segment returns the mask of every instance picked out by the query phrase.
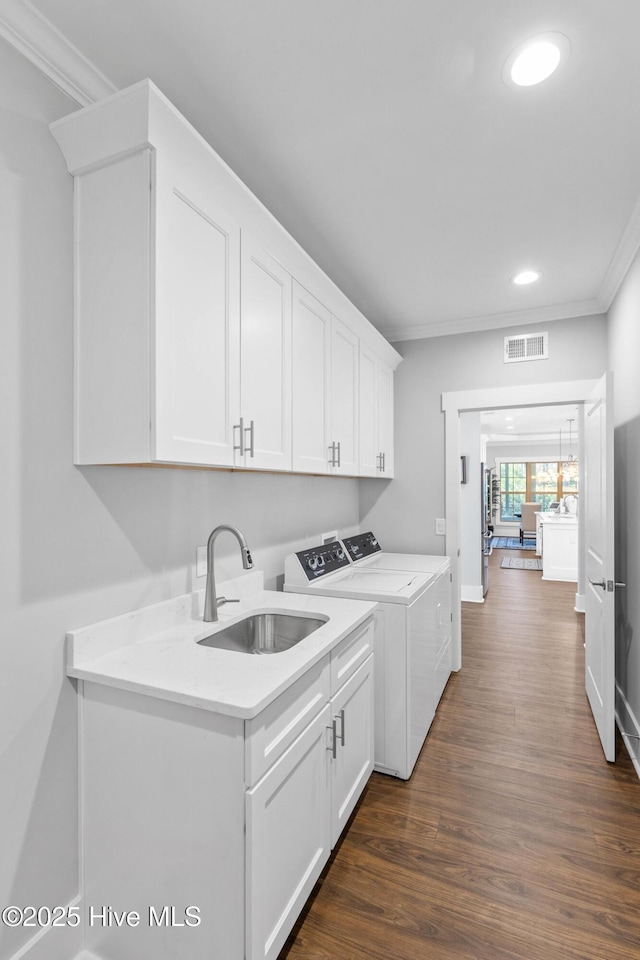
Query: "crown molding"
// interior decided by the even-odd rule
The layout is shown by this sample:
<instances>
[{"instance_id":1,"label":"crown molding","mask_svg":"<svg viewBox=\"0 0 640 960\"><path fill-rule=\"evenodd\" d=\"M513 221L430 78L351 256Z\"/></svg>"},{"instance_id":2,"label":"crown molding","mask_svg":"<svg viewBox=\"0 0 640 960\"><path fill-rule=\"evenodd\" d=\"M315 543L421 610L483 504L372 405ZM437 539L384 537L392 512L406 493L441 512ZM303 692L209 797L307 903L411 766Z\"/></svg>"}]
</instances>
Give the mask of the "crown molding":
<instances>
[{"instance_id":1,"label":"crown molding","mask_svg":"<svg viewBox=\"0 0 640 960\"><path fill-rule=\"evenodd\" d=\"M620 239L604 278L597 298L603 312L607 312L611 305L640 248L640 199L638 199Z\"/></svg>"},{"instance_id":2,"label":"crown molding","mask_svg":"<svg viewBox=\"0 0 640 960\"><path fill-rule=\"evenodd\" d=\"M33 63L47 78L72 100L80 106L86 106L116 92L117 87L106 77L58 30L26 0L0 0L0 35L14 48Z\"/></svg>"},{"instance_id":3,"label":"crown molding","mask_svg":"<svg viewBox=\"0 0 640 960\"><path fill-rule=\"evenodd\" d=\"M407 327L381 329L382 335L391 342L395 342L477 332L542 323L548 323L558 320L602 314L606 311L597 299L593 299L505 313L458 319L447 321L439 321Z\"/></svg>"}]
</instances>

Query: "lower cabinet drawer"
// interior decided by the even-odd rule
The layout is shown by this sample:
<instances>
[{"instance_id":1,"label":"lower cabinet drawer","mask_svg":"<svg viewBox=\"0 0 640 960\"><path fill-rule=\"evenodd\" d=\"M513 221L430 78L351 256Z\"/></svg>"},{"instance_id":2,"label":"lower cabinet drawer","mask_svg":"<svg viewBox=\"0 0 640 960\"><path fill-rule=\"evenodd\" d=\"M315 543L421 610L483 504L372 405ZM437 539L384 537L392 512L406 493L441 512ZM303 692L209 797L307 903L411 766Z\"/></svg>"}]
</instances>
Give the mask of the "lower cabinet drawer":
<instances>
[{"instance_id":1,"label":"lower cabinet drawer","mask_svg":"<svg viewBox=\"0 0 640 960\"><path fill-rule=\"evenodd\" d=\"M246 744L245 757L245 781L248 787L254 785L288 748L328 700L330 695L329 657L326 656L270 704L255 718L246 722L245 729Z\"/></svg>"},{"instance_id":2,"label":"lower cabinet drawer","mask_svg":"<svg viewBox=\"0 0 640 960\"><path fill-rule=\"evenodd\" d=\"M374 625L373 616L355 629L331 654L331 695L335 694L339 689L359 668L374 651Z\"/></svg>"},{"instance_id":3,"label":"lower cabinet drawer","mask_svg":"<svg viewBox=\"0 0 640 960\"><path fill-rule=\"evenodd\" d=\"M330 853L330 751L328 747L329 706L327 705L263 778L246 796L246 960L275 960L315 884Z\"/></svg>"}]
</instances>

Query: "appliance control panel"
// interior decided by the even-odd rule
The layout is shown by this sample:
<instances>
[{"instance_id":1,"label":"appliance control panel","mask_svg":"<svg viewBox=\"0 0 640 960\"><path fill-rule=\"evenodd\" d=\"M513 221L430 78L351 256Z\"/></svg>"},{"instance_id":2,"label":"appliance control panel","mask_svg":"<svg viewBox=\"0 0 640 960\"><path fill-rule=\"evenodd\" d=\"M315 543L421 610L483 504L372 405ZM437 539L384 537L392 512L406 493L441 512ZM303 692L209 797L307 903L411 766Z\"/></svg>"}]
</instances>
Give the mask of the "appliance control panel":
<instances>
[{"instance_id":1,"label":"appliance control panel","mask_svg":"<svg viewBox=\"0 0 640 960\"><path fill-rule=\"evenodd\" d=\"M352 537L344 538L343 543L351 561L359 560L381 551L382 549L375 536L372 531Z\"/></svg>"},{"instance_id":2,"label":"appliance control panel","mask_svg":"<svg viewBox=\"0 0 640 960\"><path fill-rule=\"evenodd\" d=\"M312 581L346 566L349 567L350 561L340 541L335 541L297 552L296 556L309 581Z\"/></svg>"}]
</instances>

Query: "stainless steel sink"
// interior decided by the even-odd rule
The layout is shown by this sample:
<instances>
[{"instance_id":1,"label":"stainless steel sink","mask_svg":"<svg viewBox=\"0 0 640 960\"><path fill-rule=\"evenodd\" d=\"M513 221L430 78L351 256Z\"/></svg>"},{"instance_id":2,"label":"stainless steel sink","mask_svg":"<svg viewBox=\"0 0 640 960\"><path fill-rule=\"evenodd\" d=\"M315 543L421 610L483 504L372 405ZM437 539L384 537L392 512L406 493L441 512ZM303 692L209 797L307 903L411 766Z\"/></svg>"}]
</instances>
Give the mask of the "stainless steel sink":
<instances>
[{"instance_id":1,"label":"stainless steel sink","mask_svg":"<svg viewBox=\"0 0 640 960\"><path fill-rule=\"evenodd\" d=\"M258 613L235 622L198 641L200 645L250 654L270 654L283 652L291 648L327 622L327 618L310 617L280 613Z\"/></svg>"}]
</instances>

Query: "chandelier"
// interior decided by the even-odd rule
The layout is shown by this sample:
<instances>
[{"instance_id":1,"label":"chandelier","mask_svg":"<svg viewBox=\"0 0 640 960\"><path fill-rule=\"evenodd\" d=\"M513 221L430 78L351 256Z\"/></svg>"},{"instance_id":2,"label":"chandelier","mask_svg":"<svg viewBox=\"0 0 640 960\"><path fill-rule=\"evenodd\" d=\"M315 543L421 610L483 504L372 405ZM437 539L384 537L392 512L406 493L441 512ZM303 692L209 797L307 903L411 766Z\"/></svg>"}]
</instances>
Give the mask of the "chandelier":
<instances>
[{"instance_id":1,"label":"chandelier","mask_svg":"<svg viewBox=\"0 0 640 960\"><path fill-rule=\"evenodd\" d=\"M579 476L579 466L577 458L573 453L572 448L572 428L573 420L569 418L569 456L562 462L561 471L564 480L573 483L577 483Z\"/></svg>"}]
</instances>

